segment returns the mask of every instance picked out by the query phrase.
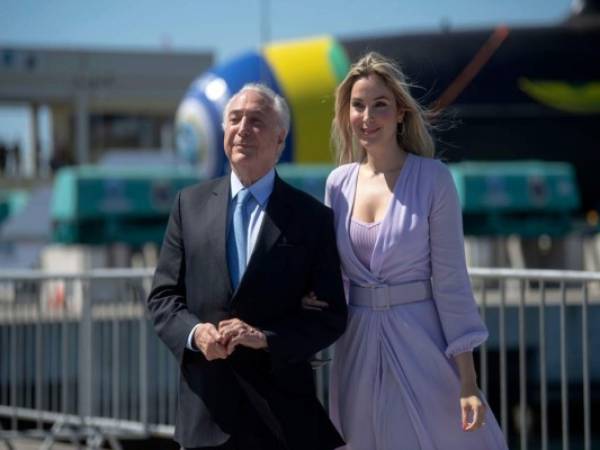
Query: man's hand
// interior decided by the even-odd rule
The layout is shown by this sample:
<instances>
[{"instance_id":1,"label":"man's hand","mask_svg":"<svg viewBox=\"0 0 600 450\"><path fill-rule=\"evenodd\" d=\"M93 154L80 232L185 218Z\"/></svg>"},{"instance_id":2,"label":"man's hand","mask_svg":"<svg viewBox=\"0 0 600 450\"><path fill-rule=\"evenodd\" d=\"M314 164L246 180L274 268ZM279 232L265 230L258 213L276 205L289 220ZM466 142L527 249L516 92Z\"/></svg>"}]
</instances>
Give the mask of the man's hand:
<instances>
[{"instance_id":1,"label":"man's hand","mask_svg":"<svg viewBox=\"0 0 600 450\"><path fill-rule=\"evenodd\" d=\"M226 347L227 356L229 355L234 351L236 346L240 345L255 349L260 349L267 348L267 342L266 337L263 332L253 327L238 319L235 318L222 321L219 324L219 330L218 330L222 337L222 342Z\"/></svg>"},{"instance_id":2,"label":"man's hand","mask_svg":"<svg viewBox=\"0 0 600 450\"><path fill-rule=\"evenodd\" d=\"M202 323L195 328L193 337L195 346L203 353L207 360L211 361L217 359L225 359L228 355L226 347L222 343L222 336L213 324L209 323Z\"/></svg>"}]
</instances>

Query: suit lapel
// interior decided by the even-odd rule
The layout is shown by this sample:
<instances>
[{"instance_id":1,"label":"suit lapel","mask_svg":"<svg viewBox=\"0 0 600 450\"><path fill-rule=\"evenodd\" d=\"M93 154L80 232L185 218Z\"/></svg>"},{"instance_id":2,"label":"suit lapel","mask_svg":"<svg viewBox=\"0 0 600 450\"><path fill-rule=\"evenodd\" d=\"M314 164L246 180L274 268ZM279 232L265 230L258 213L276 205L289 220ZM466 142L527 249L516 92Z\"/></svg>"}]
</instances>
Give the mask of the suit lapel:
<instances>
[{"instance_id":1,"label":"suit lapel","mask_svg":"<svg viewBox=\"0 0 600 450\"><path fill-rule=\"evenodd\" d=\"M213 254L216 274L224 274L229 291L230 293L232 289L231 282L227 260L227 217L230 195L230 181L229 177L223 177L221 181L215 185L210 197L202 214L209 217L206 227L207 234L212 237L211 243L214 248Z\"/></svg>"},{"instance_id":2,"label":"suit lapel","mask_svg":"<svg viewBox=\"0 0 600 450\"><path fill-rule=\"evenodd\" d=\"M252 279L253 272L260 266L264 257L268 254L270 249L274 246L282 232L286 227L289 220L291 211L289 207L287 195L285 194L286 186L284 182L276 175L273 188L273 192L270 196L256 244L243 277L238 287L238 291Z\"/></svg>"}]
</instances>

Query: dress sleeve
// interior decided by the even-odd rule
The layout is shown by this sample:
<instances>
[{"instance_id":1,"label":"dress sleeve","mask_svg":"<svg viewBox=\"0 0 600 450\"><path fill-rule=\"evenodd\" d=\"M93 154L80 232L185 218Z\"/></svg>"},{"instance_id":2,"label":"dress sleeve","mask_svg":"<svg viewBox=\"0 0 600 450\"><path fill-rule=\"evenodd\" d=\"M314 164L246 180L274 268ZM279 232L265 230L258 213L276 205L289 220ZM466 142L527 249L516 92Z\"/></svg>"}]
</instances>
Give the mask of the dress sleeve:
<instances>
[{"instance_id":1,"label":"dress sleeve","mask_svg":"<svg viewBox=\"0 0 600 450\"><path fill-rule=\"evenodd\" d=\"M449 357L471 350L485 341L488 336L487 329L480 316L473 295L465 260L461 209L456 189L450 171L441 163L436 163L436 171L432 174L433 186L429 220L433 294L447 345L445 353Z\"/></svg>"},{"instance_id":2,"label":"dress sleeve","mask_svg":"<svg viewBox=\"0 0 600 450\"><path fill-rule=\"evenodd\" d=\"M334 187L335 171L333 171L328 175L325 186L324 200L324 204L329 207L332 208L333 193Z\"/></svg>"},{"instance_id":3,"label":"dress sleeve","mask_svg":"<svg viewBox=\"0 0 600 450\"><path fill-rule=\"evenodd\" d=\"M334 218L337 215L335 202L340 190L339 181L338 182L340 168L337 168L329 174L327 178L325 187L324 204L333 210ZM346 301L348 301L349 295L350 281L348 277L342 267L342 278L344 290ZM334 221L334 225L337 229L337 221L338 220Z\"/></svg>"}]
</instances>

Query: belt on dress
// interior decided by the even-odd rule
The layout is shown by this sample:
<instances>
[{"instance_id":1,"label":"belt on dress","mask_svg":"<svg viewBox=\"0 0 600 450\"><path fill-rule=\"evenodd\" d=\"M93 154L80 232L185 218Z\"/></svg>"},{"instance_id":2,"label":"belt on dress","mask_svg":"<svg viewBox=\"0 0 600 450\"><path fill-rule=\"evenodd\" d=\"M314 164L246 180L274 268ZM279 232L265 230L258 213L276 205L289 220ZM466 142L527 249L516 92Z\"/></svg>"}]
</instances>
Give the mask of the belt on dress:
<instances>
[{"instance_id":1,"label":"belt on dress","mask_svg":"<svg viewBox=\"0 0 600 450\"><path fill-rule=\"evenodd\" d=\"M349 304L356 306L370 307L375 310L385 310L397 305L429 300L433 298L432 293L432 288L430 280L422 280L395 285L385 285L387 284L362 286L351 284L349 292Z\"/></svg>"}]
</instances>

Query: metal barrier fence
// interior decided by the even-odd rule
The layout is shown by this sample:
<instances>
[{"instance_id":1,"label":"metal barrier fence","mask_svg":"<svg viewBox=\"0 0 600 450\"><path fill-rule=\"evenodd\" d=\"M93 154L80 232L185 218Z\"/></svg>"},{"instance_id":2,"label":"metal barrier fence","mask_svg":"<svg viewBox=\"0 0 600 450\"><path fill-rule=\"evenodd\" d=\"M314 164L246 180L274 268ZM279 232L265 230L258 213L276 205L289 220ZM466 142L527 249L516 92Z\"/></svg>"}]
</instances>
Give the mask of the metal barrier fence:
<instances>
[{"instance_id":1,"label":"metal barrier fence","mask_svg":"<svg viewBox=\"0 0 600 450\"><path fill-rule=\"evenodd\" d=\"M0 441L9 445L12 438L23 432L45 439L41 447L50 449L57 438L68 439L75 443L85 439L89 448L99 448L105 441L114 449L120 449L119 439L130 437L171 436L173 432L178 371L175 360L155 335L145 309L145 299L151 283L152 270L96 270L78 274L51 274L39 272L5 272L0 275L0 419L4 420L4 431L0 426ZM600 437L592 434L591 418L600 402L600 372L600 353L590 354L590 345L600 344L600 336L591 324L600 324L600 273L487 269L472 269L470 273L482 315L490 330L490 340L475 353L479 360L480 383L513 449L591 449L593 440ZM316 369L319 397L326 401L329 369L326 365Z\"/></svg>"},{"instance_id":2,"label":"metal barrier fence","mask_svg":"<svg viewBox=\"0 0 600 450\"><path fill-rule=\"evenodd\" d=\"M0 415L10 419L10 430L18 430L23 420L35 423L36 434L46 437L44 448L50 448L56 438L67 438L75 442L85 438L89 447L98 448L105 440L114 448L120 448L117 438L155 434L172 435L177 369L176 364L151 330L145 309L145 298L153 273L149 270L97 270L75 275L34 272L1 274L0 282ZM46 423L54 424L49 432L43 430Z\"/></svg>"}]
</instances>

